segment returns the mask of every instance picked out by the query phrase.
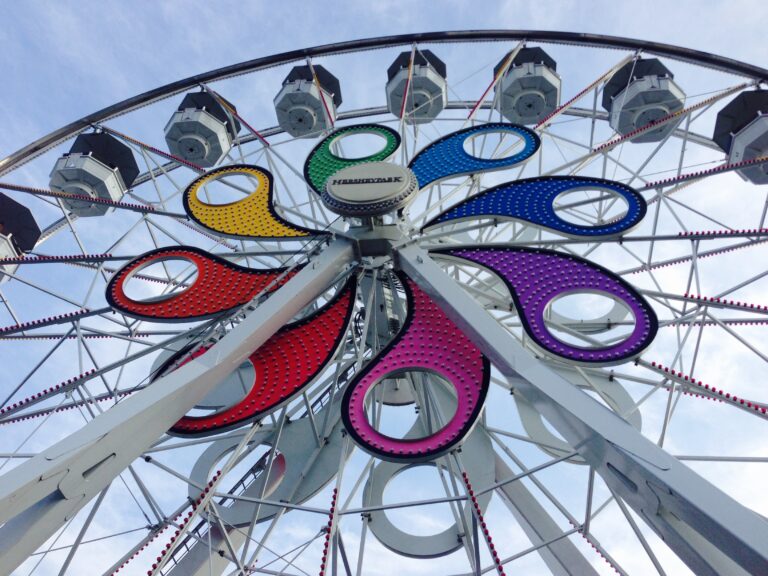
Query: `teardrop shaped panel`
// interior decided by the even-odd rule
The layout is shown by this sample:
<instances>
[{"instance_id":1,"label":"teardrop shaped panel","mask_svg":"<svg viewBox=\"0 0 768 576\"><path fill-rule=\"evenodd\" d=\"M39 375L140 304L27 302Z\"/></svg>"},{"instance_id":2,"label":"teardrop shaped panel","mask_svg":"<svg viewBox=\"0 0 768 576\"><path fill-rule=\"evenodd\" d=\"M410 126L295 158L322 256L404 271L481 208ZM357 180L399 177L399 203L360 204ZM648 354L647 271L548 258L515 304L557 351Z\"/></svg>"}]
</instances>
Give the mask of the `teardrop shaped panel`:
<instances>
[{"instance_id":1,"label":"teardrop shaped panel","mask_svg":"<svg viewBox=\"0 0 768 576\"><path fill-rule=\"evenodd\" d=\"M511 167L529 159L540 148L540 139L534 131L522 125L506 123L488 123L453 132L431 143L417 154L408 166L416 174L420 189L433 182L453 176L500 170ZM468 140L489 135L495 133L507 133L520 137L523 149L511 155L497 158L483 158L472 155L465 150L465 144Z\"/></svg>"},{"instance_id":2,"label":"teardrop shaped panel","mask_svg":"<svg viewBox=\"0 0 768 576\"><path fill-rule=\"evenodd\" d=\"M274 290L284 283L299 270L295 269L287 273L284 268L265 270L252 269L240 266L198 248L190 246L179 246L152 250L129 262L114 274L106 289L106 298L110 306L129 316L145 320L175 322L193 321L207 318L244 305L265 289ZM147 266L167 260L185 260L196 269L196 278L180 292L172 292L146 300L138 300L126 295L125 285L136 276L141 278L141 271ZM142 278L151 281L155 278Z\"/></svg>"},{"instance_id":3,"label":"teardrop shaped panel","mask_svg":"<svg viewBox=\"0 0 768 576\"><path fill-rule=\"evenodd\" d=\"M273 175L266 169L251 165L242 164L223 167L209 171L192 182L186 189L183 195L183 202L185 210L192 220L211 231L230 237L245 239L256 239L273 238L278 239L303 238L320 232L290 223L277 213L274 206ZM237 175L247 176L251 181L253 190L242 199L222 204L209 203L199 198L199 193L208 184Z\"/></svg>"},{"instance_id":4,"label":"teardrop shaped panel","mask_svg":"<svg viewBox=\"0 0 768 576\"><path fill-rule=\"evenodd\" d=\"M455 447L471 431L481 411L488 388L490 373L490 365L487 359L429 296L407 277L400 275L400 280L405 290L408 304L407 317L400 331L385 349L381 351L349 385L345 392L341 408L343 421L347 430L360 447L372 454L385 460L417 462L431 460ZM420 439L399 439L382 434L371 425L366 414L366 403L373 388L384 379L407 371L421 371L432 372L452 385L457 396L457 406L453 417L438 431Z\"/></svg>"},{"instance_id":5,"label":"teardrop shaped panel","mask_svg":"<svg viewBox=\"0 0 768 576\"><path fill-rule=\"evenodd\" d=\"M605 268L575 256L544 249L514 248L474 248L437 250L432 253L461 259L475 263L497 274L505 283L511 294L525 332L542 350L576 363L599 364L611 364L620 363L633 358L639 354L653 341L659 326L654 310L632 286ZM557 297L581 293L599 293L622 302L634 316L634 327L629 335L617 343L600 347L583 347L574 345L555 336L546 325L545 318L546 310Z\"/></svg>"},{"instance_id":6,"label":"teardrop shaped panel","mask_svg":"<svg viewBox=\"0 0 768 576\"><path fill-rule=\"evenodd\" d=\"M275 410L301 392L325 367L333 357L345 333L353 312L356 288L356 282L353 276L327 304L307 317L283 327L265 343L250 355L248 360L254 368L254 379L246 395L237 403L223 410L204 416L185 416L171 428L170 433L186 436L205 436L218 433L260 418Z\"/></svg>"},{"instance_id":7,"label":"teardrop shaped panel","mask_svg":"<svg viewBox=\"0 0 768 576\"><path fill-rule=\"evenodd\" d=\"M422 230L445 224L481 218L498 217L526 221L570 237L608 237L620 235L638 224L646 214L647 206L642 196L632 188L619 182L582 176L547 176L504 183L484 191L459 203L445 211L426 224ZM620 218L593 226L569 222L558 215L556 201L561 195L587 189L607 192L609 196L622 199L626 204L626 211Z\"/></svg>"}]
</instances>

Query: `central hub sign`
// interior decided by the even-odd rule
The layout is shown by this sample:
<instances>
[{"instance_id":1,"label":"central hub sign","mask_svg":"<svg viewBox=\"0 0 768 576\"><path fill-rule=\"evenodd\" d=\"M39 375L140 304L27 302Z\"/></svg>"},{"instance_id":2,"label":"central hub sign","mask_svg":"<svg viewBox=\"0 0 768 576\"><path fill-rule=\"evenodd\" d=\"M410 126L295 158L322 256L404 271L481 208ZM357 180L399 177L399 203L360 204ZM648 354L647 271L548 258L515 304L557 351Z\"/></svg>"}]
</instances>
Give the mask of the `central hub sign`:
<instances>
[{"instance_id":1,"label":"central hub sign","mask_svg":"<svg viewBox=\"0 0 768 576\"><path fill-rule=\"evenodd\" d=\"M374 162L355 165L336 172L328 180L322 198L324 202L330 209L339 214L359 217L380 215L402 207L410 200L418 188L416 177L408 168L387 162Z\"/></svg>"}]
</instances>

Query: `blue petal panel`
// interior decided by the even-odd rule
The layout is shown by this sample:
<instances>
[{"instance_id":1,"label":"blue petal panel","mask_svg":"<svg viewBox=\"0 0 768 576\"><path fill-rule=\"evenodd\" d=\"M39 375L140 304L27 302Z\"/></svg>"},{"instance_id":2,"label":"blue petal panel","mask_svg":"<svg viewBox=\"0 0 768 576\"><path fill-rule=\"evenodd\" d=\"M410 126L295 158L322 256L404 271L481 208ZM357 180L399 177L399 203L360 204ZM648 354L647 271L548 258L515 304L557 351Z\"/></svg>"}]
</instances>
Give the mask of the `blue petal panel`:
<instances>
[{"instance_id":1,"label":"blue petal panel","mask_svg":"<svg viewBox=\"0 0 768 576\"><path fill-rule=\"evenodd\" d=\"M506 123L489 123L453 132L437 140L422 150L414 157L408 167L416 174L420 189L437 180L452 176L504 169L524 161L531 157L540 147L540 139L534 131L521 125ZM523 139L523 150L511 156L497 159L482 159L469 154L463 149L466 140L475 136L500 132L508 132L516 135Z\"/></svg>"},{"instance_id":2,"label":"blue petal panel","mask_svg":"<svg viewBox=\"0 0 768 576\"><path fill-rule=\"evenodd\" d=\"M631 228L643 219L647 210L646 202L640 194L630 187L614 181L586 177L566 176L548 176L514 181L491 188L458 204L442 213L425 225L424 229L448 222L494 216L522 220L569 236L586 237L602 237L620 234ZM621 196L629 206L627 212L621 219L595 226L574 224L559 217L554 210L554 200L558 195L580 188L604 190Z\"/></svg>"}]
</instances>

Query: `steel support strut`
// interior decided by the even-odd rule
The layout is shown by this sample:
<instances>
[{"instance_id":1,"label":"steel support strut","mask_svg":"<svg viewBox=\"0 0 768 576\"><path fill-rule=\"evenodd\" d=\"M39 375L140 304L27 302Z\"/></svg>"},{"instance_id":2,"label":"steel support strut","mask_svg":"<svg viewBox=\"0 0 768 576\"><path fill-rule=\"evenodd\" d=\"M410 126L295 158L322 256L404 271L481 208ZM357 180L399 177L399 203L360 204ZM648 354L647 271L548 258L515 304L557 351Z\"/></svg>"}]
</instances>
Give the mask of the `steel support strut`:
<instances>
[{"instance_id":1,"label":"steel support strut","mask_svg":"<svg viewBox=\"0 0 768 576\"><path fill-rule=\"evenodd\" d=\"M87 424L83 428L12 470L0 478L0 574L9 574L138 457L215 386L302 309L327 290L331 282L353 263L354 255L352 244L348 240L339 239L334 241L313 260L205 353L120 403Z\"/></svg>"},{"instance_id":2,"label":"steel support strut","mask_svg":"<svg viewBox=\"0 0 768 576\"><path fill-rule=\"evenodd\" d=\"M643 436L619 416L570 383L537 359L519 343L434 262L426 251L413 244L396 249L397 263L425 292L429 294L506 377L518 377L517 392L534 406L602 477L609 487L639 515L697 575L768 575L768 522L715 487Z\"/></svg>"}]
</instances>

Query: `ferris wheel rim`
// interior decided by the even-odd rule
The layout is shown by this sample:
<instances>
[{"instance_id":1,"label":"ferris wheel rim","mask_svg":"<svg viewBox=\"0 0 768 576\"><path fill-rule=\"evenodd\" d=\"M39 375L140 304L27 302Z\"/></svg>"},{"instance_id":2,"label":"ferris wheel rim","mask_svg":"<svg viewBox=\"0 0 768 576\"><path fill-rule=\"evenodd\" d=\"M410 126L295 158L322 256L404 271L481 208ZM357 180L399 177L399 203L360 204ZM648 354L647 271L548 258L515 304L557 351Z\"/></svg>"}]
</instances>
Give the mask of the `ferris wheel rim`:
<instances>
[{"instance_id":1,"label":"ferris wheel rim","mask_svg":"<svg viewBox=\"0 0 768 576\"><path fill-rule=\"evenodd\" d=\"M53 131L16 151L0 161L0 176L7 174L34 157L100 122L105 121L209 82L221 80L319 56L329 56L419 43L430 44L493 41L526 41L631 50L644 52L743 76L758 83L768 81L768 69L742 61L706 52L665 43L599 34L558 31L524 30L469 30L416 33L376 37L340 42L293 50L241 62L184 78L131 97L85 116Z\"/></svg>"}]
</instances>

